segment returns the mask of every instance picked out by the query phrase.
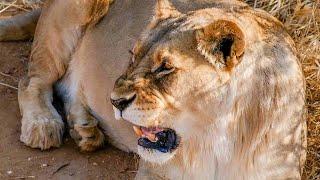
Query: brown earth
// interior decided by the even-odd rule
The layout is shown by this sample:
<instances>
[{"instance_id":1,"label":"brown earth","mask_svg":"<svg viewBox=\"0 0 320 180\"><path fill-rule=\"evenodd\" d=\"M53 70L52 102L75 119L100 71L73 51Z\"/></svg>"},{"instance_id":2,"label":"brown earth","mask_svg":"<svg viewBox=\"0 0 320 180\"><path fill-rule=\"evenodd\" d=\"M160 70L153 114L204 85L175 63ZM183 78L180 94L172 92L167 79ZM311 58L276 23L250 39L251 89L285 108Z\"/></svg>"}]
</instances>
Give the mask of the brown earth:
<instances>
[{"instance_id":1,"label":"brown earth","mask_svg":"<svg viewBox=\"0 0 320 180\"><path fill-rule=\"evenodd\" d=\"M42 151L24 146L19 140L20 132L20 122L21 116L19 110L17 99L17 89L7 87L0 85L0 179L133 179L135 175L137 164L137 158L132 154L128 154L116 149L110 145L106 145L106 147L94 153L81 153L71 138L67 136L64 140L64 143L61 148L55 149L48 151ZM0 82L12 86L17 87L19 78L26 72L27 63L31 44L30 42L10 42L6 43L0 43Z\"/></svg>"}]
</instances>

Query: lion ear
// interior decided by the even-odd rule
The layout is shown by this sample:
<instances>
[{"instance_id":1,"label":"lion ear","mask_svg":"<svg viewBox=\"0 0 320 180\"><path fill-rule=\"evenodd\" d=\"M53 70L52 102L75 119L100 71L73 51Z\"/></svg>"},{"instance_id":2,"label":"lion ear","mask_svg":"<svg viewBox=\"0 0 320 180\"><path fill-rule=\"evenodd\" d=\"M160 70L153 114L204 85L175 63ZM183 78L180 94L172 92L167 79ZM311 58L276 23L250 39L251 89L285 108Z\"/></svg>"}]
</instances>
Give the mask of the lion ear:
<instances>
[{"instance_id":1,"label":"lion ear","mask_svg":"<svg viewBox=\"0 0 320 180\"><path fill-rule=\"evenodd\" d=\"M173 6L173 4L168 0L157 0L157 3L155 9L155 18L158 19L166 19L172 17L176 17L182 14Z\"/></svg>"},{"instance_id":2,"label":"lion ear","mask_svg":"<svg viewBox=\"0 0 320 180\"><path fill-rule=\"evenodd\" d=\"M202 55L204 55L208 61L212 64L221 68L222 67L229 69L231 69L240 62L240 58L245 50L245 42L244 35L242 31L237 24L233 22L225 20L219 20L212 23L201 29L196 31L196 36L198 45L198 49Z\"/></svg>"}]
</instances>

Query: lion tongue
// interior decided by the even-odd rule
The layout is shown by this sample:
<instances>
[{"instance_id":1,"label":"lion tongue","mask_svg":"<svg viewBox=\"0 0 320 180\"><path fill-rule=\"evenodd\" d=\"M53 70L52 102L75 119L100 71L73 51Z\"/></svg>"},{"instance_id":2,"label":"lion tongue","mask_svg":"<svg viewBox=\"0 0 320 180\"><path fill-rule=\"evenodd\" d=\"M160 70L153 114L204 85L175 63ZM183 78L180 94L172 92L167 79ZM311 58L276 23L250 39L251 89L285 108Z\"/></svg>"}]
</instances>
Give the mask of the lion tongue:
<instances>
[{"instance_id":1,"label":"lion tongue","mask_svg":"<svg viewBox=\"0 0 320 180\"><path fill-rule=\"evenodd\" d=\"M156 142L158 140L155 134L159 132L163 131L163 129L157 127L149 128L133 126L133 128L135 132L139 137L143 137L148 139L153 142Z\"/></svg>"}]
</instances>

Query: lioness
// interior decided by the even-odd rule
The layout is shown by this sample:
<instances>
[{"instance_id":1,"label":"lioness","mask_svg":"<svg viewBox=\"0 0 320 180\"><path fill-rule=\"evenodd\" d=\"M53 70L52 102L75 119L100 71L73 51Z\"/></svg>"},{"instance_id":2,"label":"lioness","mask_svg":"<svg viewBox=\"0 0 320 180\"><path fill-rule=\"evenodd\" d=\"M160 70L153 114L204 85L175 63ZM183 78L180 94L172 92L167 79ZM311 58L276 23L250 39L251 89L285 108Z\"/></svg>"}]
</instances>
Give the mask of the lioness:
<instances>
[{"instance_id":1,"label":"lioness","mask_svg":"<svg viewBox=\"0 0 320 180\"><path fill-rule=\"evenodd\" d=\"M104 143L106 134L113 145L123 150L138 153L141 157L137 179L300 179L305 159L306 137L306 123L304 118L305 104L305 91L304 78L297 57L294 43L280 22L265 12L251 9L248 5L235 1L213 1L209 4L203 1L173 1L177 8L167 0L158 0L154 11L154 2L149 0L117 0L105 17L110 2L106 0L76 0L72 1L52 0L46 3L38 23L31 55L28 75L19 84L19 99L22 115L21 141L27 145L36 148L47 149L60 146L64 127L63 120L52 105L53 86L63 98L70 135L74 138L82 150L93 151ZM130 53L126 53L143 29L144 31ZM148 26L144 28L149 17L153 17ZM114 120L112 107L115 113Z\"/></svg>"}]
</instances>

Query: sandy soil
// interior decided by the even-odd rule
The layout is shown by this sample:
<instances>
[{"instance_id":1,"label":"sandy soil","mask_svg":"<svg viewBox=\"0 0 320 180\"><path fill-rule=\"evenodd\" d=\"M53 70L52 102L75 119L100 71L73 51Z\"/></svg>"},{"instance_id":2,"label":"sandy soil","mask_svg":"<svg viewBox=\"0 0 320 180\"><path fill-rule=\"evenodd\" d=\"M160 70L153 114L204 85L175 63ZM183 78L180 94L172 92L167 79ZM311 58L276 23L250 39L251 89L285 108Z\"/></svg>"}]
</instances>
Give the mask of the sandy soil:
<instances>
[{"instance_id":1,"label":"sandy soil","mask_svg":"<svg viewBox=\"0 0 320 180\"><path fill-rule=\"evenodd\" d=\"M95 153L81 153L71 138L67 136L64 140L64 143L61 148L55 149L48 151L42 151L24 146L19 140L20 132L20 120L21 118L18 106L17 97L17 90L0 85L0 179L132 179L135 175L137 164L137 159L135 155L122 152L109 145ZM10 42L8 43L0 43L0 82L17 87L19 78L23 76L26 71L31 42Z\"/></svg>"}]
</instances>

